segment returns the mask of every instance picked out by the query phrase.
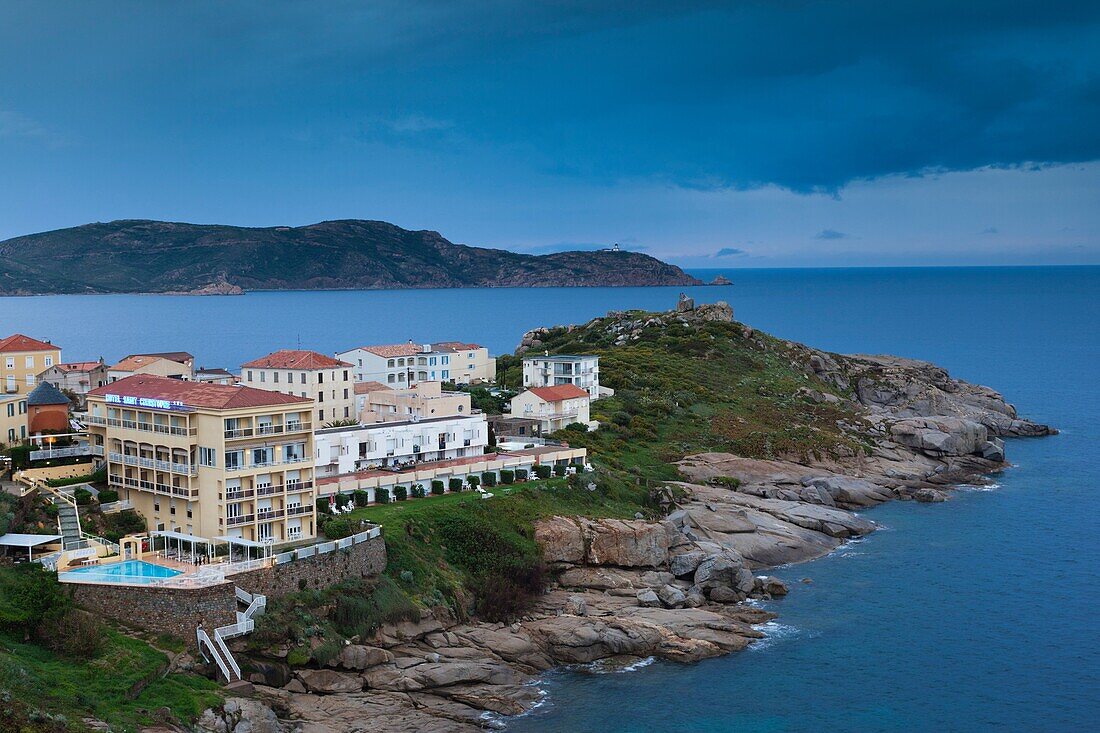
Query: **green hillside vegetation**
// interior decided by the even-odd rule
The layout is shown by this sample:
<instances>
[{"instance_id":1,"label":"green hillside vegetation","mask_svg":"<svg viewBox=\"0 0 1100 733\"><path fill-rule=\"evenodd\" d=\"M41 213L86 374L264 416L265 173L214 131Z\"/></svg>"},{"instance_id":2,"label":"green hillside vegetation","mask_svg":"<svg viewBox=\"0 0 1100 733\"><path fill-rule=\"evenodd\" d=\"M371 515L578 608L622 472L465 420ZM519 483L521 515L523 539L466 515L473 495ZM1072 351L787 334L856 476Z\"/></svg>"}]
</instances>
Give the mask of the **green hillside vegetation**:
<instances>
[{"instance_id":1,"label":"green hillside vegetation","mask_svg":"<svg viewBox=\"0 0 1100 733\"><path fill-rule=\"evenodd\" d=\"M144 726L194 720L206 708L220 703L219 685L194 674L167 673L168 655L147 642L105 625L85 613L71 609L54 574L33 566L0 567L0 731L57 731L84 730L83 718L93 717L110 723L116 731L135 731Z\"/></svg>"},{"instance_id":2,"label":"green hillside vegetation","mask_svg":"<svg viewBox=\"0 0 1100 733\"><path fill-rule=\"evenodd\" d=\"M601 384L616 390L616 395L592 403L592 418L602 423L599 431L564 430L557 436L576 446L587 446L594 461L645 478L674 478L675 471L671 464L689 454L712 451L730 452L747 457L773 459L854 455L868 446L858 433L838 427L838 421L853 427L863 424L862 418L849 408L813 402L800 389L837 393L837 389L807 373L808 349L732 323L715 321L684 325L664 314L632 312L598 319L577 329L556 328L540 338L545 349L553 353L599 354ZM520 358L498 359L508 385L519 382ZM637 330L637 339L615 346L622 322L643 323ZM664 315L666 323L643 325Z\"/></svg>"}]
</instances>

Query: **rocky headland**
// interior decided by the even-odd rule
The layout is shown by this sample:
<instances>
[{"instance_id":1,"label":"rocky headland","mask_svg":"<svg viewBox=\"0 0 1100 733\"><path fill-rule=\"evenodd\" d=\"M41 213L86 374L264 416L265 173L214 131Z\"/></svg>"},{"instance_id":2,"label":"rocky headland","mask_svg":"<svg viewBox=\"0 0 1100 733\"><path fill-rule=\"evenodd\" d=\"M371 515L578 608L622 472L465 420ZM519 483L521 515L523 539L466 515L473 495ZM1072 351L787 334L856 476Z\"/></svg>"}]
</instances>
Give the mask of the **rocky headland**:
<instances>
[{"instance_id":1,"label":"rocky headland","mask_svg":"<svg viewBox=\"0 0 1100 733\"><path fill-rule=\"evenodd\" d=\"M229 701L223 710L206 712L197 728L210 731L467 731L501 727L502 717L523 713L539 703L538 674L557 666L594 663L627 664L649 656L685 663L739 651L763 636L757 626L775 616L748 601L785 595L788 588L766 573L770 567L812 560L876 529L872 518L862 512L886 501L938 502L948 500L952 486L983 481L1007 466L1004 438L1051 435L1055 429L1023 419L995 390L957 380L933 364L895 357L831 354L773 339L757 342L761 349L782 355L809 382L790 396L808 404L829 407L843 437L835 450L754 458L716 451L693 453L676 462L680 479L667 481L651 495L659 510L654 518L614 519L548 515L535 523L534 534L553 579L548 591L513 623L487 623L457 618L441 609L424 613L419 621L387 626L371 638L352 639L328 665L293 670L278 653L251 660L254 699ZM656 315L611 314L597 325L614 345L645 341L646 328L731 322L733 313L726 305L696 307L682 303L678 311ZM526 335L524 346L555 337L545 328ZM749 343L764 338L750 328L733 324Z\"/></svg>"}]
</instances>

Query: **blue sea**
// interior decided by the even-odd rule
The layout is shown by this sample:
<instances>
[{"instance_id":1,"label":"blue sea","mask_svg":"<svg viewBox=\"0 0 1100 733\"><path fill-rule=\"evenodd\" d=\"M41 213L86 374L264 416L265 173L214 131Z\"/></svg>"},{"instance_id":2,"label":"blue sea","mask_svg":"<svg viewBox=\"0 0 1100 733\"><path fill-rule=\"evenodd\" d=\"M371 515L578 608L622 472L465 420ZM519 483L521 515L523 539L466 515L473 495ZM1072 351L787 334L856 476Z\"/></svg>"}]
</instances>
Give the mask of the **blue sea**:
<instances>
[{"instance_id":1,"label":"blue sea","mask_svg":"<svg viewBox=\"0 0 1100 733\"><path fill-rule=\"evenodd\" d=\"M890 353L931 360L963 378L1000 389L1026 416L1058 426L1062 435L1008 443L1014 467L996 477L996 488L959 491L945 504L892 503L867 512L883 529L820 560L775 571L792 587L789 597L766 605L781 615L764 629L769 637L746 652L689 666L659 662L625 673L555 672L542 681L546 704L507 725L511 732L684 733L822 731L1100 731L1100 508L1095 468L1100 458L1100 267L1053 268L831 269L724 271L734 285L686 289L700 301L727 300L740 320L777 335L838 352ZM611 309L667 309L675 303L679 288L594 288L262 293L239 297L119 296L0 298L0 333L19 331L58 342L66 360L119 357L133 351L190 350L202 365L233 367L270 350L297 345L330 353L367 342L477 340L496 352L513 350L522 332L533 326L584 321Z\"/></svg>"}]
</instances>

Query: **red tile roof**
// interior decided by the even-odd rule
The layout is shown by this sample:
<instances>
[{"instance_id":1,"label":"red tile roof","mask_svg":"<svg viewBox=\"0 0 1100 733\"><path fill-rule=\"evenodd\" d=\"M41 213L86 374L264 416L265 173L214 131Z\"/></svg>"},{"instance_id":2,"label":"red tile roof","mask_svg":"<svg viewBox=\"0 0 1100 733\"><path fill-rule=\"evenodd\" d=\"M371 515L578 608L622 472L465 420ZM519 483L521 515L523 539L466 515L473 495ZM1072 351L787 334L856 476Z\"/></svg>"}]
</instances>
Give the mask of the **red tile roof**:
<instances>
[{"instance_id":1,"label":"red tile roof","mask_svg":"<svg viewBox=\"0 0 1100 733\"><path fill-rule=\"evenodd\" d=\"M374 381L366 381L362 382L359 382L354 385L354 390L355 394L368 394L372 392L383 391L391 391L393 389L380 382Z\"/></svg>"},{"instance_id":2,"label":"red tile roof","mask_svg":"<svg viewBox=\"0 0 1100 733\"><path fill-rule=\"evenodd\" d=\"M122 371L133 372L141 368L159 361L171 361L175 363L180 363L159 355L146 354L128 356L116 364L109 368L113 371Z\"/></svg>"},{"instance_id":3,"label":"red tile roof","mask_svg":"<svg viewBox=\"0 0 1100 733\"><path fill-rule=\"evenodd\" d=\"M438 343L432 344L433 351L453 351L451 352L460 351L474 350L482 348L479 344L474 343L456 342L440 342Z\"/></svg>"},{"instance_id":4,"label":"red tile roof","mask_svg":"<svg viewBox=\"0 0 1100 733\"><path fill-rule=\"evenodd\" d=\"M363 350L385 358L411 356L424 353L422 345L407 343L405 344L383 345L364 346L360 347Z\"/></svg>"},{"instance_id":5,"label":"red tile roof","mask_svg":"<svg viewBox=\"0 0 1100 733\"><path fill-rule=\"evenodd\" d=\"M98 361L87 361L85 362L77 362L63 363L56 365L57 369L64 372L86 372L91 371L104 364Z\"/></svg>"},{"instance_id":6,"label":"red tile roof","mask_svg":"<svg viewBox=\"0 0 1100 733\"><path fill-rule=\"evenodd\" d=\"M61 350L58 346L17 333L5 338L0 339L0 352L19 352L42 351L48 351Z\"/></svg>"},{"instance_id":7,"label":"red tile roof","mask_svg":"<svg viewBox=\"0 0 1100 733\"><path fill-rule=\"evenodd\" d=\"M194 382L151 375L137 374L92 390L87 395L92 396L116 395L182 402L185 406L218 409L229 409L296 404L308 405L311 399L250 387Z\"/></svg>"},{"instance_id":8,"label":"red tile roof","mask_svg":"<svg viewBox=\"0 0 1100 733\"><path fill-rule=\"evenodd\" d=\"M261 368L290 369L303 369L307 370L351 366L351 364L313 351L303 350L291 350L287 349L277 351L255 360L245 363L242 367Z\"/></svg>"},{"instance_id":9,"label":"red tile roof","mask_svg":"<svg viewBox=\"0 0 1100 733\"><path fill-rule=\"evenodd\" d=\"M547 402L557 402L569 399L584 398L590 397L588 392L572 384L565 384L545 387L537 387L531 388L528 390Z\"/></svg>"}]
</instances>

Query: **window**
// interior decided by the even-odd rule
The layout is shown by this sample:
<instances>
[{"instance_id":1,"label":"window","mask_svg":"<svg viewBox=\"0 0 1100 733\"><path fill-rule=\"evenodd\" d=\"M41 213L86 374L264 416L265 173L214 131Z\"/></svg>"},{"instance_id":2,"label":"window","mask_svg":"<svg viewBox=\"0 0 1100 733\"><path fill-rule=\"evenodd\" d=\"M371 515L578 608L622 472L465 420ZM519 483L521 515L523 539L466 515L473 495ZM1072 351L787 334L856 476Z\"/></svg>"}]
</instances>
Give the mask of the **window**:
<instances>
[{"instance_id":1,"label":"window","mask_svg":"<svg viewBox=\"0 0 1100 733\"><path fill-rule=\"evenodd\" d=\"M27 414L27 404L26 400L21 400L18 407L19 414Z\"/></svg>"},{"instance_id":2,"label":"window","mask_svg":"<svg viewBox=\"0 0 1100 733\"><path fill-rule=\"evenodd\" d=\"M266 381L266 372L260 370L259 375L259 380L262 384Z\"/></svg>"},{"instance_id":3,"label":"window","mask_svg":"<svg viewBox=\"0 0 1100 733\"><path fill-rule=\"evenodd\" d=\"M324 416L324 410L322 409L318 411L318 420L323 420Z\"/></svg>"},{"instance_id":4,"label":"window","mask_svg":"<svg viewBox=\"0 0 1100 733\"><path fill-rule=\"evenodd\" d=\"M15 361L15 357L7 357L6 362L6 368L10 369L14 369Z\"/></svg>"},{"instance_id":5,"label":"window","mask_svg":"<svg viewBox=\"0 0 1100 733\"><path fill-rule=\"evenodd\" d=\"M349 377L349 373L348 370L344 370L343 373L343 381L348 381Z\"/></svg>"},{"instance_id":6,"label":"window","mask_svg":"<svg viewBox=\"0 0 1100 733\"><path fill-rule=\"evenodd\" d=\"M45 367L49 368L53 366L53 357L51 356L46 356L45 355L44 360Z\"/></svg>"},{"instance_id":7,"label":"window","mask_svg":"<svg viewBox=\"0 0 1100 733\"><path fill-rule=\"evenodd\" d=\"M252 448L252 466L263 466L272 464L274 461L274 453L272 448L268 447Z\"/></svg>"},{"instance_id":8,"label":"window","mask_svg":"<svg viewBox=\"0 0 1100 733\"><path fill-rule=\"evenodd\" d=\"M15 430L14 428L10 428L9 430L8 428L8 441L12 443L15 439Z\"/></svg>"},{"instance_id":9,"label":"window","mask_svg":"<svg viewBox=\"0 0 1100 733\"><path fill-rule=\"evenodd\" d=\"M7 413L8 417L13 417L15 414L15 409L16 405L15 402L9 402L7 406Z\"/></svg>"},{"instance_id":10,"label":"window","mask_svg":"<svg viewBox=\"0 0 1100 733\"><path fill-rule=\"evenodd\" d=\"M391 359L389 359L387 363L387 367L392 368L395 366L395 360Z\"/></svg>"},{"instance_id":11,"label":"window","mask_svg":"<svg viewBox=\"0 0 1100 733\"><path fill-rule=\"evenodd\" d=\"M343 398L348 400L349 396L349 391L346 387L343 391Z\"/></svg>"},{"instance_id":12,"label":"window","mask_svg":"<svg viewBox=\"0 0 1100 733\"><path fill-rule=\"evenodd\" d=\"M25 368L34 368L34 356L25 356Z\"/></svg>"},{"instance_id":13,"label":"window","mask_svg":"<svg viewBox=\"0 0 1100 733\"><path fill-rule=\"evenodd\" d=\"M300 375L300 381L303 385L307 383L306 374L305 372L301 372Z\"/></svg>"},{"instance_id":14,"label":"window","mask_svg":"<svg viewBox=\"0 0 1100 733\"><path fill-rule=\"evenodd\" d=\"M293 372L288 371L286 374L286 381L288 384L292 384L294 380L293 379Z\"/></svg>"},{"instance_id":15,"label":"window","mask_svg":"<svg viewBox=\"0 0 1100 733\"><path fill-rule=\"evenodd\" d=\"M317 400L320 404L324 400L323 391L318 391L317 396Z\"/></svg>"},{"instance_id":16,"label":"window","mask_svg":"<svg viewBox=\"0 0 1100 733\"><path fill-rule=\"evenodd\" d=\"M154 511L159 513L160 509L160 503L159 499L156 499L154 503Z\"/></svg>"},{"instance_id":17,"label":"window","mask_svg":"<svg viewBox=\"0 0 1100 733\"><path fill-rule=\"evenodd\" d=\"M236 470L241 468L243 463L243 451L229 451L225 453L225 460L224 462L226 470Z\"/></svg>"},{"instance_id":18,"label":"window","mask_svg":"<svg viewBox=\"0 0 1100 733\"><path fill-rule=\"evenodd\" d=\"M203 466L212 467L216 466L216 454L215 450L211 448L199 447L199 464Z\"/></svg>"},{"instance_id":19,"label":"window","mask_svg":"<svg viewBox=\"0 0 1100 733\"><path fill-rule=\"evenodd\" d=\"M305 444L303 443L284 445L284 462L288 463L301 461L305 459Z\"/></svg>"},{"instance_id":20,"label":"window","mask_svg":"<svg viewBox=\"0 0 1100 733\"><path fill-rule=\"evenodd\" d=\"M35 375L31 374L26 374L26 384L29 386L33 386L35 383Z\"/></svg>"},{"instance_id":21,"label":"window","mask_svg":"<svg viewBox=\"0 0 1100 733\"><path fill-rule=\"evenodd\" d=\"M279 374L276 370L276 372L273 372L273 383L279 383Z\"/></svg>"},{"instance_id":22,"label":"window","mask_svg":"<svg viewBox=\"0 0 1100 733\"><path fill-rule=\"evenodd\" d=\"M347 418L350 416L349 411L350 408L345 406L344 409L344 417Z\"/></svg>"},{"instance_id":23,"label":"window","mask_svg":"<svg viewBox=\"0 0 1100 733\"><path fill-rule=\"evenodd\" d=\"M445 380L449 378L449 370L442 370L441 374L443 379Z\"/></svg>"},{"instance_id":24,"label":"window","mask_svg":"<svg viewBox=\"0 0 1100 733\"><path fill-rule=\"evenodd\" d=\"M324 383L323 372L318 372L317 375L318 380L318 384L322 384Z\"/></svg>"},{"instance_id":25,"label":"window","mask_svg":"<svg viewBox=\"0 0 1100 733\"><path fill-rule=\"evenodd\" d=\"M449 356L445 355L441 357L441 364L444 365L448 365L449 363Z\"/></svg>"},{"instance_id":26,"label":"window","mask_svg":"<svg viewBox=\"0 0 1100 733\"><path fill-rule=\"evenodd\" d=\"M253 381L253 374L252 370L248 370L247 373L247 381Z\"/></svg>"},{"instance_id":27,"label":"window","mask_svg":"<svg viewBox=\"0 0 1100 733\"><path fill-rule=\"evenodd\" d=\"M394 383L396 379L395 375L391 373L391 374L388 375L387 380L388 383Z\"/></svg>"}]
</instances>

